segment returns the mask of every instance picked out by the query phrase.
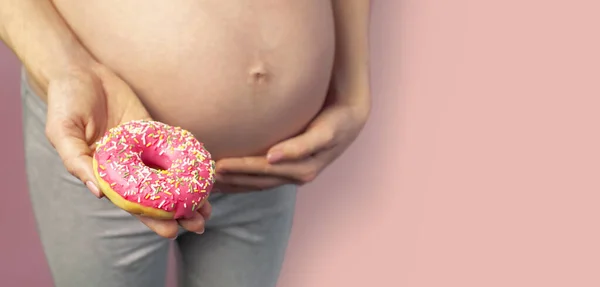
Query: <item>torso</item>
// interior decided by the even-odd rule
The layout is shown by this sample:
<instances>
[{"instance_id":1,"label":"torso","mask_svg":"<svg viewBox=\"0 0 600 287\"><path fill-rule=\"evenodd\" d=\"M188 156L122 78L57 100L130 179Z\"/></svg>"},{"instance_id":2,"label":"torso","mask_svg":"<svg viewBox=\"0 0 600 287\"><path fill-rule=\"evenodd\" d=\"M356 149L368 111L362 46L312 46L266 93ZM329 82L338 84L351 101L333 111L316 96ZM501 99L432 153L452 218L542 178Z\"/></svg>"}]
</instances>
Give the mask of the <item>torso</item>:
<instances>
[{"instance_id":1,"label":"torso","mask_svg":"<svg viewBox=\"0 0 600 287\"><path fill-rule=\"evenodd\" d=\"M215 158L262 154L273 144L299 133L321 108L328 88L334 53L334 27L330 1L316 0L295 1L243 0L219 1L178 0L166 1L153 0L141 1L95 0L54 0L57 9L90 52L101 62L111 68L131 85L156 120L188 129L200 140L204 142Z\"/></svg>"}]
</instances>

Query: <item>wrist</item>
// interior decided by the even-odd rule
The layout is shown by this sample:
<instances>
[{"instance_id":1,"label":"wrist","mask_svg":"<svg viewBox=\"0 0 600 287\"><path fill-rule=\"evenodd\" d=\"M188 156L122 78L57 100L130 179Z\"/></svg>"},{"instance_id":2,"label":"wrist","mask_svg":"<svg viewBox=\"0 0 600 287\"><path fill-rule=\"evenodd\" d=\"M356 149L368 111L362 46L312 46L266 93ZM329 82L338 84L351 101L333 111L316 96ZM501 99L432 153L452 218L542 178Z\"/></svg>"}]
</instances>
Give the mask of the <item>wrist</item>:
<instances>
[{"instance_id":1,"label":"wrist","mask_svg":"<svg viewBox=\"0 0 600 287\"><path fill-rule=\"evenodd\" d=\"M355 69L353 73L350 73L346 71L334 71L334 73L331 82L332 95L336 101L359 106L364 105L369 105L371 100L370 83L370 79L367 66L361 69Z\"/></svg>"},{"instance_id":2,"label":"wrist","mask_svg":"<svg viewBox=\"0 0 600 287\"><path fill-rule=\"evenodd\" d=\"M50 49L46 50L38 49L31 51L27 54L23 54L20 58L24 66L28 73L30 80L34 82L45 94L49 84L53 80L63 78L68 75L76 73L85 73L92 70L96 63L92 56L80 45L72 40L68 40L61 43L57 43Z\"/></svg>"},{"instance_id":3,"label":"wrist","mask_svg":"<svg viewBox=\"0 0 600 287\"><path fill-rule=\"evenodd\" d=\"M36 94L45 102L47 101L47 94L49 86L52 82L76 78L92 74L94 73L94 66L97 65L93 58L81 55L76 57L75 51L74 53L66 56L62 56L52 60L44 61L22 60L22 62L27 74L26 80ZM31 59L36 59L36 57L32 57Z\"/></svg>"}]
</instances>

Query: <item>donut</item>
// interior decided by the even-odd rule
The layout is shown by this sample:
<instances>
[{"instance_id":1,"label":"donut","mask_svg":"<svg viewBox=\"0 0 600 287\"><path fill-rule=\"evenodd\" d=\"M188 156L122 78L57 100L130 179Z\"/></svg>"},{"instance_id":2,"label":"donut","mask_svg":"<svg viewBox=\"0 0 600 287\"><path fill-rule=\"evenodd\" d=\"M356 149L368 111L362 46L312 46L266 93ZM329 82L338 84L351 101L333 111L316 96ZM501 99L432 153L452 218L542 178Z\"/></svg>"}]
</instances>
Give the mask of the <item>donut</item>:
<instances>
[{"instance_id":1,"label":"donut","mask_svg":"<svg viewBox=\"0 0 600 287\"><path fill-rule=\"evenodd\" d=\"M160 219L179 219L192 217L208 198L215 180L215 163L210 154L198 140L187 130L156 121L144 120L135 120L120 125L111 129L97 142L93 158L94 173L102 192L113 204L130 213Z\"/></svg>"}]
</instances>

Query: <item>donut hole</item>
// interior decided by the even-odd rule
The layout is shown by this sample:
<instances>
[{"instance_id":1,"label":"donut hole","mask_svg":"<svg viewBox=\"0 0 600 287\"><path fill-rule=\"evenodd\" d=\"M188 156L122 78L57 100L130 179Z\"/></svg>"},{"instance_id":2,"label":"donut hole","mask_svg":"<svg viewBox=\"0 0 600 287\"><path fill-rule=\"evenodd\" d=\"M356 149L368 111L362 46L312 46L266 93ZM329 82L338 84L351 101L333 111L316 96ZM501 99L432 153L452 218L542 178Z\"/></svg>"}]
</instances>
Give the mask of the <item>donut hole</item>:
<instances>
[{"instance_id":1,"label":"donut hole","mask_svg":"<svg viewBox=\"0 0 600 287\"><path fill-rule=\"evenodd\" d=\"M141 156L140 155L143 164L153 169L160 170L168 170L171 166L171 162L168 157L164 155L160 155L154 151L148 150L143 152L142 151Z\"/></svg>"}]
</instances>

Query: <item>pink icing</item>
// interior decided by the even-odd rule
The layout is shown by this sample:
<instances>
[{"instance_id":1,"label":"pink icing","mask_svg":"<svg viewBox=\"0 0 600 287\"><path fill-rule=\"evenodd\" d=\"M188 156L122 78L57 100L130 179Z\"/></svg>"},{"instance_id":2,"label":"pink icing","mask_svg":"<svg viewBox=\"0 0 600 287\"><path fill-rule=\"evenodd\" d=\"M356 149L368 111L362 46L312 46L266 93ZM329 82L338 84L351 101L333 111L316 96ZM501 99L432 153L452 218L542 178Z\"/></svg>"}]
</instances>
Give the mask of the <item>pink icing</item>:
<instances>
[{"instance_id":1,"label":"pink icing","mask_svg":"<svg viewBox=\"0 0 600 287\"><path fill-rule=\"evenodd\" d=\"M112 189L126 200L148 207L161 209L167 212L175 212L174 218L190 218L199 207L199 203L209 195L215 180L214 176L215 166L210 154L204 147L190 132L178 127L174 127L155 121L132 121L109 130L99 142L94 156L98 164L97 171L100 177L110 185Z\"/></svg>"}]
</instances>

